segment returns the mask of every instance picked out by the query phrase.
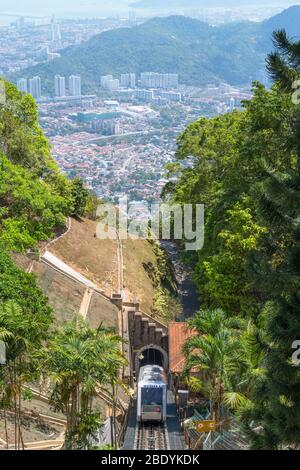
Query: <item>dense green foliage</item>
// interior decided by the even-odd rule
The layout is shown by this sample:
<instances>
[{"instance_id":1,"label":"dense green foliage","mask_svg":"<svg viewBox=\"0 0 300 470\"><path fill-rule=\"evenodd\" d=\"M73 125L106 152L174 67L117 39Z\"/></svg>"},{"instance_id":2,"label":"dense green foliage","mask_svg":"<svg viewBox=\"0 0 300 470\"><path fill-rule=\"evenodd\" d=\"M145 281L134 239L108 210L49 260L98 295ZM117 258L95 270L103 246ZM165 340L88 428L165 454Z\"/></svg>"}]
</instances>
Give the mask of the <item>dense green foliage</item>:
<instances>
[{"instance_id":1,"label":"dense green foliage","mask_svg":"<svg viewBox=\"0 0 300 470\"><path fill-rule=\"evenodd\" d=\"M268 313L266 317L265 376L263 381L254 387L253 405L247 409L246 417L250 436L255 447L275 449L283 445L296 446L300 441L300 366L292 360L293 342L300 340L300 319L299 315L300 299L300 273L299 269L300 237L300 105L296 104L288 111L289 133L282 138L282 147L288 151L289 161L285 170L272 167L267 170L263 181L258 190L258 215L265 219L272 234L267 241L269 250L277 255L277 264L270 267L270 276L277 279L278 288L274 290L267 305ZM278 51L268 57L268 69L277 81L282 93L293 93L294 79L299 79L300 67L300 42L291 42L284 31L278 31L274 36ZM261 425L264 430L257 434L249 425L249 419L254 419L255 425Z\"/></svg>"},{"instance_id":2,"label":"dense green foliage","mask_svg":"<svg viewBox=\"0 0 300 470\"><path fill-rule=\"evenodd\" d=\"M118 384L118 371L125 363L120 350L120 338L114 334L101 328L94 330L89 327L83 319L77 318L64 326L50 341L42 355L43 371L44 375L51 378L54 385L51 397L51 402L55 410L63 412L67 417L67 424L65 449L87 449L92 447L91 437L97 439L97 432L101 424L101 415L98 410L93 407L93 399L97 398L97 393L101 387Z\"/></svg>"},{"instance_id":3,"label":"dense green foliage","mask_svg":"<svg viewBox=\"0 0 300 470\"><path fill-rule=\"evenodd\" d=\"M19 93L13 85L5 82L6 94L6 99L4 104L0 106L0 199L1 203L0 216L0 249L23 251L35 245L36 241L45 240L51 237L56 229L65 225L66 217L71 211L73 203L69 182L60 172L51 156L49 145L38 124L37 108L31 96Z\"/></svg>"},{"instance_id":4,"label":"dense green foliage","mask_svg":"<svg viewBox=\"0 0 300 470\"><path fill-rule=\"evenodd\" d=\"M156 263L149 262L143 264L144 269L151 280L154 290L154 294L152 312L153 314L167 323L176 319L180 316L181 310L181 306L178 297L178 292L173 267L166 253L155 240L153 240L150 236L148 241L156 258Z\"/></svg>"},{"instance_id":5,"label":"dense green foliage","mask_svg":"<svg viewBox=\"0 0 300 470\"><path fill-rule=\"evenodd\" d=\"M51 321L51 316L42 315L29 309L22 308L19 304L11 301L0 305L0 339L5 342L6 350L6 361L5 365L1 365L0 372L0 405L2 409L13 409L15 422L15 449L20 449L22 440L21 425L21 408L22 386L26 381L33 380L38 378L38 363L36 359L35 354L41 347L47 336L47 332Z\"/></svg>"},{"instance_id":6,"label":"dense green foliage","mask_svg":"<svg viewBox=\"0 0 300 470\"><path fill-rule=\"evenodd\" d=\"M194 316L189 322L189 327L198 333L189 337L184 346L184 351L187 358L185 366L185 372L189 373L194 370L201 372L202 377L194 378L189 382L193 390L201 391L209 397L211 409L211 416L215 419L220 420L220 406L224 398L224 393L228 384L229 377L228 370L232 361L240 346L239 335L232 334L230 322L222 310L203 310Z\"/></svg>"},{"instance_id":7,"label":"dense green foliage","mask_svg":"<svg viewBox=\"0 0 300 470\"><path fill-rule=\"evenodd\" d=\"M85 213L86 205L87 207L89 193L87 189L85 187L83 181L79 178L74 178L72 181L71 186L71 190L72 198L73 202L72 215L76 217L82 217Z\"/></svg>"},{"instance_id":8,"label":"dense green foliage","mask_svg":"<svg viewBox=\"0 0 300 470\"><path fill-rule=\"evenodd\" d=\"M19 93L15 86L5 82L5 102L0 105L0 330L1 352L5 344L6 362L0 366L0 409L3 416L7 443L8 437L7 411L12 412L14 423L14 449L24 449L22 429L22 402L25 384L39 381L42 375L46 378L52 394L52 407L66 413L68 422L65 447L86 449L91 446L91 439L102 424L99 410L94 407L93 400L98 387L117 384L120 366L124 363L120 351L120 339L113 333L103 330L92 331L84 321L77 320L56 331L50 306L47 299L38 287L34 275L26 273L14 264L10 252L25 252L29 249L36 250L38 242L47 240L65 227L67 215L82 217L87 209L91 215L96 211L97 199L85 189L82 180L68 181L60 172L51 156L49 145L38 124L37 108L31 96Z\"/></svg>"},{"instance_id":9,"label":"dense green foliage","mask_svg":"<svg viewBox=\"0 0 300 470\"><path fill-rule=\"evenodd\" d=\"M36 240L46 240L52 236L55 229L65 225L66 215L70 209L70 199L64 197L53 189L49 183L20 165L14 164L6 157L0 155L1 162L0 171L0 179L1 183L0 192L1 203L0 224L0 246L7 249L21 251L29 247L34 247Z\"/></svg>"},{"instance_id":10,"label":"dense green foliage","mask_svg":"<svg viewBox=\"0 0 300 470\"><path fill-rule=\"evenodd\" d=\"M188 127L179 140L178 163L168 170L180 176L177 183L169 186L166 191L174 201L181 202L205 203L206 209L204 249L189 259L194 266L194 275L204 306L210 309L221 308L229 319L251 321L255 332L253 345L258 355L245 351L246 364L253 363L256 379L246 391L240 412L242 416L254 447L263 448L279 448L299 445L300 381L299 368L292 362L293 342L300 339L299 308L299 227L300 115L299 107L292 99L292 81L299 76L300 44L290 42L284 32L280 31L274 37L279 52L269 55L268 67L277 82L270 91L255 83L253 99L245 104L244 112L234 113L208 120L202 119ZM193 168L180 170L180 161L186 158L193 159ZM226 390L231 394L240 389L239 372L234 378L235 386Z\"/></svg>"},{"instance_id":11,"label":"dense green foliage","mask_svg":"<svg viewBox=\"0 0 300 470\"><path fill-rule=\"evenodd\" d=\"M227 82L233 84L244 84L261 76L264 71L264 62L266 54L272 49L270 35L274 28L286 28L290 34L296 34L294 25L300 22L300 7L296 7L272 19L272 28L268 22L258 23L245 22L214 27L197 20L181 16L151 19L143 24L130 28L124 28L105 32L92 38L86 42L62 51L61 58L22 71L22 76L30 77L40 75L49 92L54 92L53 77L58 73L64 76L68 76L74 73L81 74L85 92L90 91L94 92L99 89L100 75L149 71L170 73L174 72L179 73L181 83L198 86L213 83Z\"/></svg>"},{"instance_id":12,"label":"dense green foliage","mask_svg":"<svg viewBox=\"0 0 300 470\"><path fill-rule=\"evenodd\" d=\"M77 178L69 182L60 171L51 155L49 144L38 124L37 106L31 96L21 94L12 84L5 82L6 97L4 104L0 105L0 203L0 249L22 251L35 246L36 242L49 239L59 230L65 226L67 215L83 216L86 212L93 213L97 202L94 196L89 194L81 180Z\"/></svg>"},{"instance_id":13,"label":"dense green foliage","mask_svg":"<svg viewBox=\"0 0 300 470\"><path fill-rule=\"evenodd\" d=\"M30 95L24 96L18 92L15 86L5 82L5 101L0 107L0 254L0 302L5 303L12 300L29 315L33 315L42 322L46 319L51 324L51 310L41 292L37 287L33 276L25 273L17 267L8 255L10 251L24 251L35 246L38 241L47 239L53 235L56 228L64 226L68 214L72 206L71 192L68 181L60 172L51 156L48 143L38 125L37 110L35 103Z\"/></svg>"},{"instance_id":14,"label":"dense green foliage","mask_svg":"<svg viewBox=\"0 0 300 470\"><path fill-rule=\"evenodd\" d=\"M36 284L35 278L32 274L28 274L18 268L6 253L0 251L0 341L5 342L6 358L6 364L0 366L0 408L4 410L4 415L6 420L6 409L14 410L15 431L14 444L16 449L21 447L22 436L21 429L21 409L22 385L27 381L38 379L39 373L38 362L35 355L46 339L53 320L52 311L46 298Z\"/></svg>"},{"instance_id":15,"label":"dense green foliage","mask_svg":"<svg viewBox=\"0 0 300 470\"><path fill-rule=\"evenodd\" d=\"M36 363L32 354L39 349L48 332L53 320L51 308L41 290L37 287L35 277L18 268L9 255L11 251L24 251L35 246L38 241L45 240L53 235L56 228L65 225L66 216L70 210L72 203L67 181L60 173L50 154L48 143L38 125L36 106L31 96L24 96L11 84L5 82L5 102L0 105L0 276L0 333L6 345L7 364L1 368L0 384L2 408L11 407L14 403L15 423L15 448L21 446L20 413L21 388L25 381L36 376Z\"/></svg>"},{"instance_id":16,"label":"dense green foliage","mask_svg":"<svg viewBox=\"0 0 300 470\"><path fill-rule=\"evenodd\" d=\"M42 319L47 319L50 324L52 319L51 313L51 309L48 304L47 300L42 294L41 290L36 285L34 275L26 273L14 263L10 257L5 252L0 252L0 303L5 303L11 301L15 302L27 313Z\"/></svg>"}]
</instances>

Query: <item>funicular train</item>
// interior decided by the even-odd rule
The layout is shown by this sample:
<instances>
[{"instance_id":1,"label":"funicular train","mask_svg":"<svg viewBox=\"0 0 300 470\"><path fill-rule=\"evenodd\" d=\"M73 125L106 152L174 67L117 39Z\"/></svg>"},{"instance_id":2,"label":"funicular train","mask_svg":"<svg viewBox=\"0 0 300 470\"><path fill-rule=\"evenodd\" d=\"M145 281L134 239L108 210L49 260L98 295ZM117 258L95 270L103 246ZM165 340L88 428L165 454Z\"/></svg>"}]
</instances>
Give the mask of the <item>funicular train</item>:
<instances>
[{"instance_id":1,"label":"funicular train","mask_svg":"<svg viewBox=\"0 0 300 470\"><path fill-rule=\"evenodd\" d=\"M166 374L163 368L157 365L147 365L140 368L138 384L137 403L137 420L141 423L150 422L163 423L166 421L167 405L167 379Z\"/></svg>"}]
</instances>

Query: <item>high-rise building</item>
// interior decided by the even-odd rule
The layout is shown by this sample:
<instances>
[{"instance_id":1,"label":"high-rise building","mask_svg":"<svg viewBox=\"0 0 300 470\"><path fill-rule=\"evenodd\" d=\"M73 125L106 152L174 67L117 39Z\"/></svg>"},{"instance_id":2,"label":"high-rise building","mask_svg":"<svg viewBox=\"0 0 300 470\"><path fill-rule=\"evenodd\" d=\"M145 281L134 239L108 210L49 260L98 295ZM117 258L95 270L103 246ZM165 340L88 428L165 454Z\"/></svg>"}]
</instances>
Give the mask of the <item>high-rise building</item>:
<instances>
[{"instance_id":1,"label":"high-rise building","mask_svg":"<svg viewBox=\"0 0 300 470\"><path fill-rule=\"evenodd\" d=\"M179 78L178 74L174 73L165 74L167 75L166 82L167 80L167 88L177 88L179 84Z\"/></svg>"},{"instance_id":2,"label":"high-rise building","mask_svg":"<svg viewBox=\"0 0 300 470\"><path fill-rule=\"evenodd\" d=\"M122 74L121 77L121 81L120 83L122 87L124 87L134 89L136 86L136 77L135 73L128 73L126 74Z\"/></svg>"},{"instance_id":3,"label":"high-rise building","mask_svg":"<svg viewBox=\"0 0 300 470\"><path fill-rule=\"evenodd\" d=\"M112 75L108 75L106 76L102 76L101 79L101 87L106 90L112 92L116 91L118 90L120 86L120 82L118 79L114 79Z\"/></svg>"},{"instance_id":4,"label":"high-rise building","mask_svg":"<svg viewBox=\"0 0 300 470\"><path fill-rule=\"evenodd\" d=\"M80 76L72 75L69 78L69 91L71 96L81 96L81 78Z\"/></svg>"},{"instance_id":5,"label":"high-rise building","mask_svg":"<svg viewBox=\"0 0 300 470\"><path fill-rule=\"evenodd\" d=\"M104 75L106 76L102 76L100 80L101 86L102 88L106 89L107 85L107 83L111 80L113 80L113 76L111 75Z\"/></svg>"},{"instance_id":6,"label":"high-rise building","mask_svg":"<svg viewBox=\"0 0 300 470\"><path fill-rule=\"evenodd\" d=\"M111 92L118 91L118 90L120 86L120 81L117 79L111 79L113 80L108 80L106 85L106 89Z\"/></svg>"},{"instance_id":7,"label":"high-rise building","mask_svg":"<svg viewBox=\"0 0 300 470\"><path fill-rule=\"evenodd\" d=\"M60 25L53 20L52 25L52 41L54 48L61 48L62 46L62 38L61 34Z\"/></svg>"},{"instance_id":8,"label":"high-rise building","mask_svg":"<svg viewBox=\"0 0 300 470\"><path fill-rule=\"evenodd\" d=\"M137 24L137 16L135 11L130 11L128 15L128 20L130 25L133 26Z\"/></svg>"},{"instance_id":9,"label":"high-rise building","mask_svg":"<svg viewBox=\"0 0 300 470\"><path fill-rule=\"evenodd\" d=\"M178 86L178 74L171 73L165 74L158 73L152 72L143 72L141 75L141 86L144 88L161 88L165 89L172 88L177 88Z\"/></svg>"},{"instance_id":10,"label":"high-rise building","mask_svg":"<svg viewBox=\"0 0 300 470\"><path fill-rule=\"evenodd\" d=\"M16 24L18 30L22 30L24 28L25 24L25 18L22 16L21 15L18 19L17 17Z\"/></svg>"},{"instance_id":11,"label":"high-rise building","mask_svg":"<svg viewBox=\"0 0 300 470\"><path fill-rule=\"evenodd\" d=\"M100 119L96 119L92 121L91 126L93 130L98 131L99 131L104 135L110 136L111 135L116 135L120 133L120 124L118 120L114 119L105 119L107 120Z\"/></svg>"},{"instance_id":12,"label":"high-rise building","mask_svg":"<svg viewBox=\"0 0 300 470\"><path fill-rule=\"evenodd\" d=\"M61 75L56 75L55 78L55 96L58 97L65 97L66 95L65 77L59 76Z\"/></svg>"},{"instance_id":13,"label":"high-rise building","mask_svg":"<svg viewBox=\"0 0 300 470\"><path fill-rule=\"evenodd\" d=\"M141 87L149 88L153 87L153 84L151 79L153 74L150 72L144 72L142 73L141 74Z\"/></svg>"},{"instance_id":14,"label":"high-rise building","mask_svg":"<svg viewBox=\"0 0 300 470\"><path fill-rule=\"evenodd\" d=\"M135 97L139 100L142 101L151 102L154 98L154 93L152 90L138 89L137 89L135 93Z\"/></svg>"},{"instance_id":15,"label":"high-rise building","mask_svg":"<svg viewBox=\"0 0 300 470\"><path fill-rule=\"evenodd\" d=\"M28 83L26 78L22 78L18 80L17 85L18 90L22 92L27 93L28 91Z\"/></svg>"},{"instance_id":16,"label":"high-rise building","mask_svg":"<svg viewBox=\"0 0 300 470\"><path fill-rule=\"evenodd\" d=\"M182 97L181 93L177 92L169 91L165 91L161 92L161 98L171 102L181 102L182 98Z\"/></svg>"},{"instance_id":17,"label":"high-rise building","mask_svg":"<svg viewBox=\"0 0 300 470\"><path fill-rule=\"evenodd\" d=\"M227 94L230 93L231 89L231 86L229 84L225 83L221 83L219 87L221 93Z\"/></svg>"},{"instance_id":18,"label":"high-rise building","mask_svg":"<svg viewBox=\"0 0 300 470\"><path fill-rule=\"evenodd\" d=\"M41 99L41 78L38 76L34 77L29 80L29 92L33 97L35 99Z\"/></svg>"}]
</instances>

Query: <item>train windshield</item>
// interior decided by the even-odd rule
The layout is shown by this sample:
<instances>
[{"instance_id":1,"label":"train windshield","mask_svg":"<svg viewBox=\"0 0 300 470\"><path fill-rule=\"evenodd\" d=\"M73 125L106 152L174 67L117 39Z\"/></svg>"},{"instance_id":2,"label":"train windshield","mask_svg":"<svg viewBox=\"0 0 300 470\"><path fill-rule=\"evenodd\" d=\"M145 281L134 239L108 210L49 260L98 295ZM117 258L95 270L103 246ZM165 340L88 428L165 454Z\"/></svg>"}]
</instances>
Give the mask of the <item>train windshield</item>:
<instances>
[{"instance_id":1,"label":"train windshield","mask_svg":"<svg viewBox=\"0 0 300 470\"><path fill-rule=\"evenodd\" d=\"M163 403L163 388L158 388L160 387L154 388L149 387L145 388L142 388L141 399L142 405L162 405Z\"/></svg>"}]
</instances>

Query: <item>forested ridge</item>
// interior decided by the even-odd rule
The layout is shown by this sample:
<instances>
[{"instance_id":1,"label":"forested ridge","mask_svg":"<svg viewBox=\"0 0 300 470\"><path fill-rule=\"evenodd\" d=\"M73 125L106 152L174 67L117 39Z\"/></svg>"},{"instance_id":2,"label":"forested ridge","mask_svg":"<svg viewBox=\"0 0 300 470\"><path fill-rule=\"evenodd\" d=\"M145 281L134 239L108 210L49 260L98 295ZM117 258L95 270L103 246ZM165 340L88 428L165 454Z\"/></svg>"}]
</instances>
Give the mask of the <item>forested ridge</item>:
<instances>
[{"instance_id":1,"label":"forested ridge","mask_svg":"<svg viewBox=\"0 0 300 470\"><path fill-rule=\"evenodd\" d=\"M49 62L39 64L21 71L17 76L30 78L36 75L41 77L44 89L54 94L54 75L68 76L76 73L82 76L83 92L99 92L101 75L133 72L138 74L149 71L165 73L178 73L180 84L199 86L204 86L209 84L225 82L235 85L246 84L264 75L265 56L272 48L271 35L274 29L285 28L290 35L297 35L300 18L300 5L290 8L268 20L260 23L254 22L245 22L231 23L215 27L198 20L182 16L170 16L163 18L154 18L131 28L121 28L101 33L78 45L69 47L61 51L61 57Z\"/></svg>"},{"instance_id":2,"label":"forested ridge","mask_svg":"<svg viewBox=\"0 0 300 470\"><path fill-rule=\"evenodd\" d=\"M176 183L169 183L164 192L164 196L176 202L205 204L205 244L203 250L185 257L192 266L202 303L202 309L189 323L197 331L196 337L190 338L185 347L187 377L194 367L207 372L206 382L190 377L192 387L211 401L212 416L218 417L222 406L228 406L239 418L253 448L266 449L298 448L300 440L300 368L292 360L294 342L300 339L300 273L299 268L300 172L300 108L295 99L293 84L300 71L300 43L291 41L283 30L273 35L277 51L268 56L268 71L275 81L270 91L258 82L253 85L253 100L244 103L244 110L208 119L201 119L189 126L180 137L178 142L177 163L168 166L169 173L178 178ZM182 169L181 163L186 158L193 159L193 168Z\"/></svg>"}]
</instances>

